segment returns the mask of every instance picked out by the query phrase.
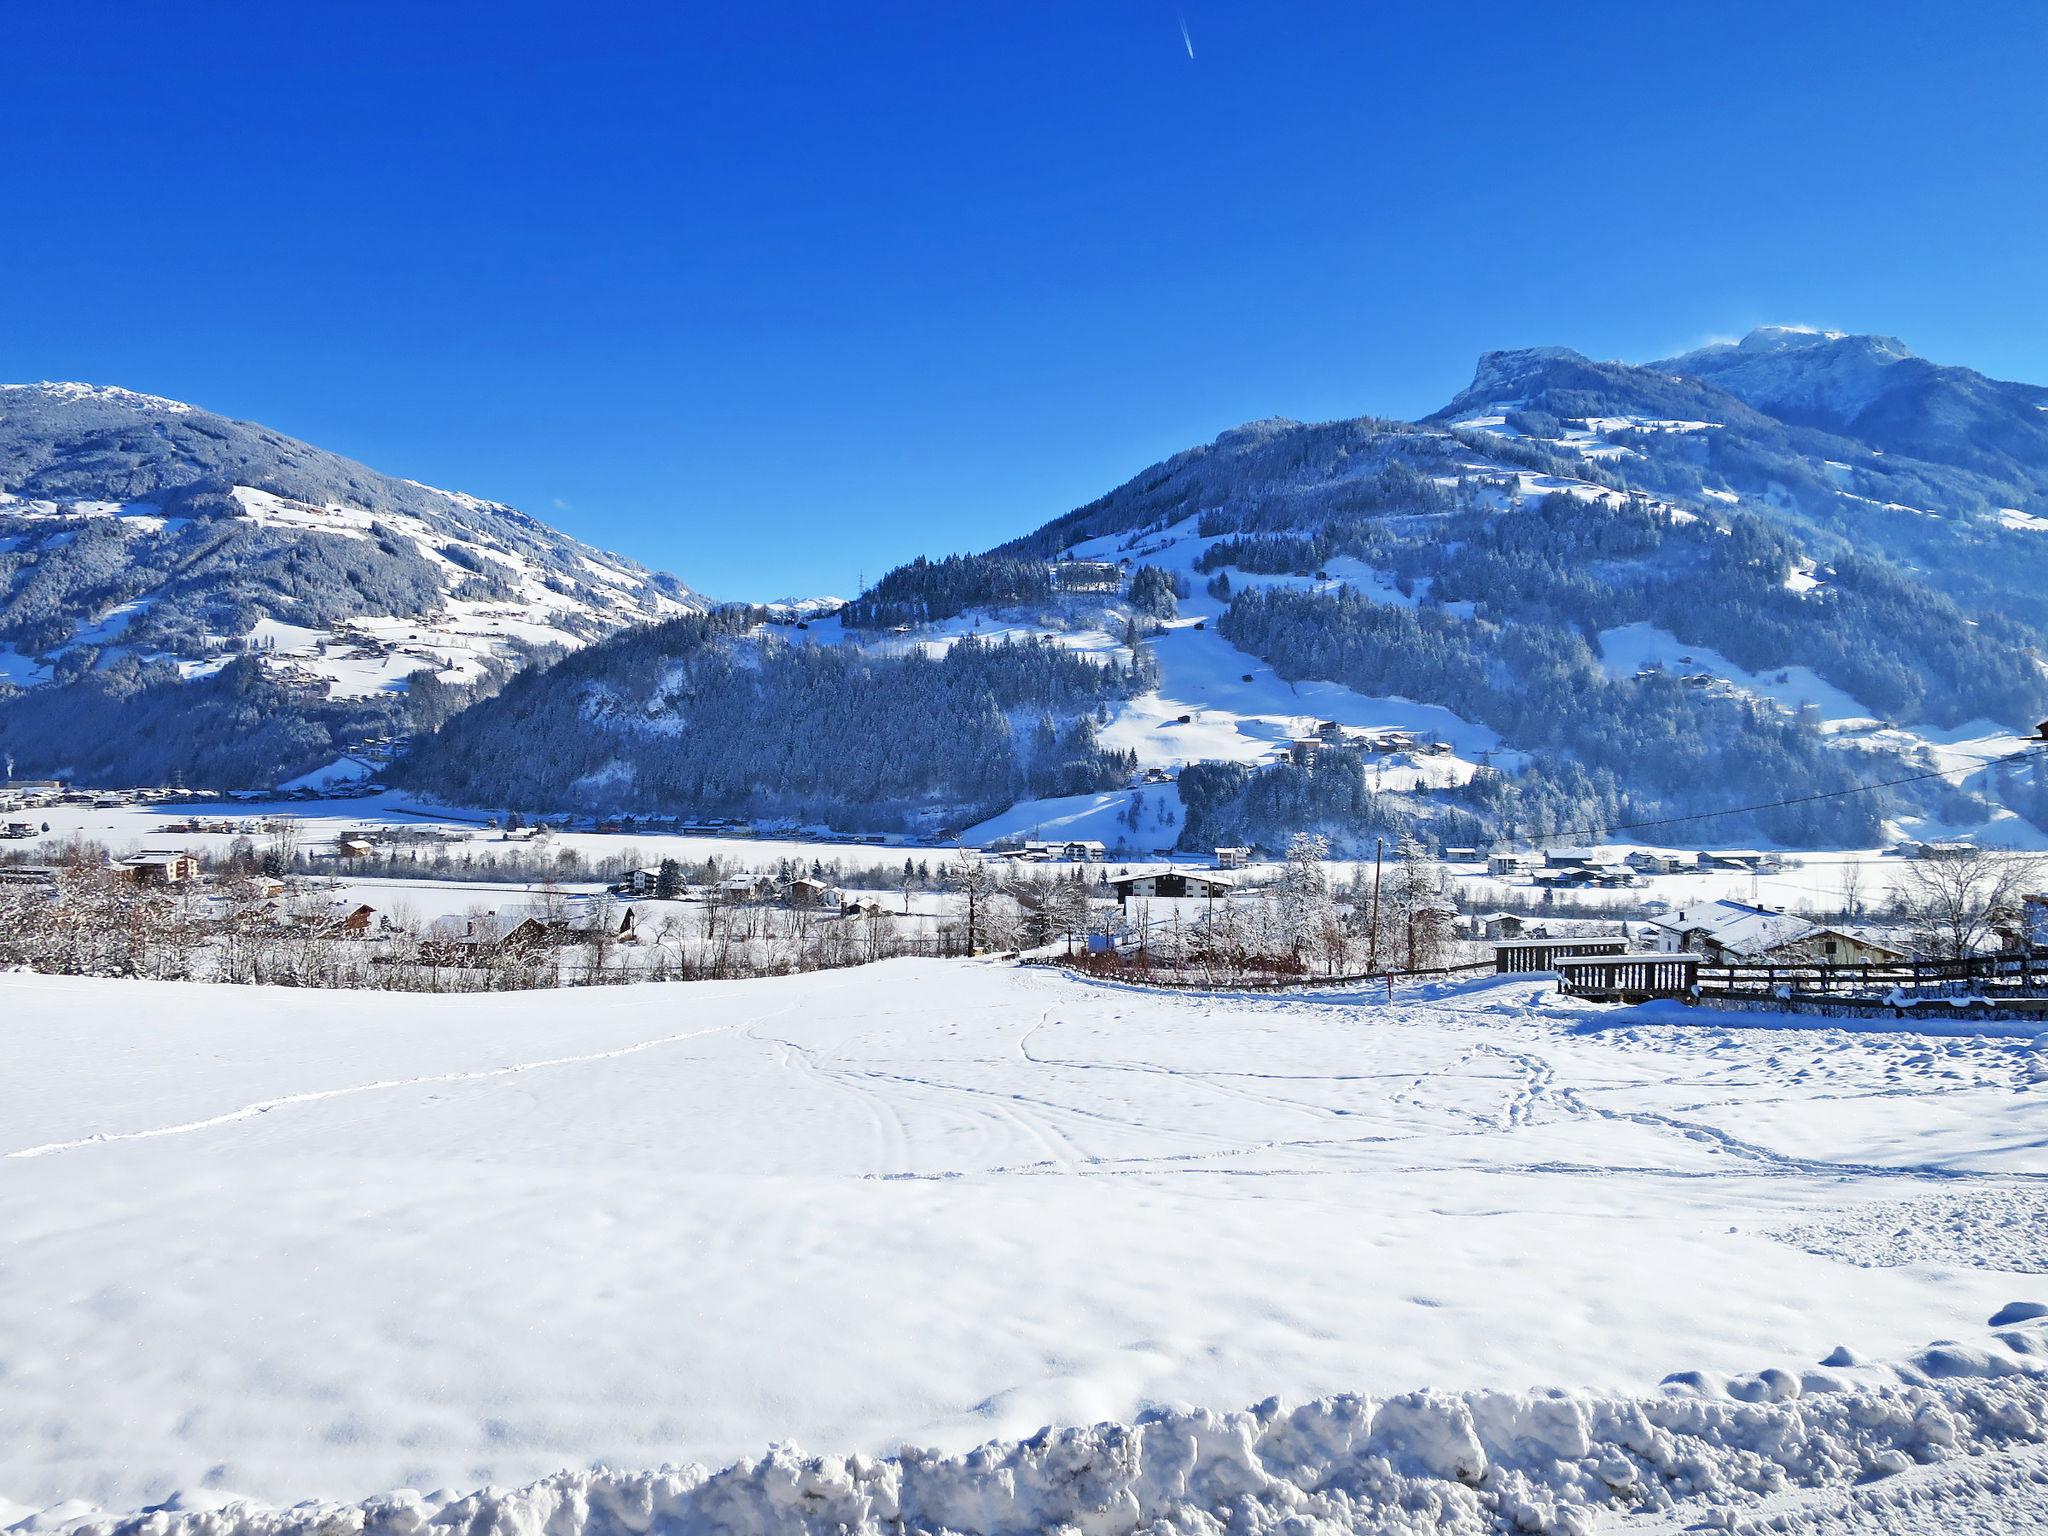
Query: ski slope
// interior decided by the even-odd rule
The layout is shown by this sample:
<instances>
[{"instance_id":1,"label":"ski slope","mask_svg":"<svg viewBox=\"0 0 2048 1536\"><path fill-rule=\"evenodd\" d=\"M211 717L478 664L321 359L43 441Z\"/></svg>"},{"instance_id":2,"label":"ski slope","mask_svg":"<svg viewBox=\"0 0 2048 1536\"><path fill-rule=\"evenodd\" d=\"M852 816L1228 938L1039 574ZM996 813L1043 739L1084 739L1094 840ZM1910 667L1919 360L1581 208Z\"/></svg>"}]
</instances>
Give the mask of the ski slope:
<instances>
[{"instance_id":1,"label":"ski slope","mask_svg":"<svg viewBox=\"0 0 2048 1536\"><path fill-rule=\"evenodd\" d=\"M2037 1150L2048 1133L2048 1055L2023 1040L1747 1028L1741 1016L1670 1023L1563 1003L1539 979L1487 980L1386 999L1163 996L984 963L899 962L787 980L432 998L0 976L0 1500L41 1526L168 1501L175 1510L527 1483L564 1469L728 1462L785 1441L840 1454L1014 1443L1046 1424L1093 1425L1172 1405L1218 1414L1263 1401L1565 1389L1565 1420L1679 1399L1700 1434L1761 1434L1736 1408L1804 1385L1812 1415L1941 1375L1921 1353L1930 1339L1964 1340L1970 1381L2033 1371L2029 1324L1986 1333L2011 1302L2048 1301L2048 1199ZM1444 1435L1424 1427L1415 1476L1458 1484L1428 1457ZM1338 1401L1313 1413L1324 1437L1357 1412ZM750 1466L740 1483L780 1488L800 1476ZM840 1461L821 1486L883 1474ZM996 1506L969 1505L961 1527L988 1530ZM1904 1434L1896 1408L1855 1412ZM1219 1446L1251 1428L1187 1430Z\"/></svg>"}]
</instances>

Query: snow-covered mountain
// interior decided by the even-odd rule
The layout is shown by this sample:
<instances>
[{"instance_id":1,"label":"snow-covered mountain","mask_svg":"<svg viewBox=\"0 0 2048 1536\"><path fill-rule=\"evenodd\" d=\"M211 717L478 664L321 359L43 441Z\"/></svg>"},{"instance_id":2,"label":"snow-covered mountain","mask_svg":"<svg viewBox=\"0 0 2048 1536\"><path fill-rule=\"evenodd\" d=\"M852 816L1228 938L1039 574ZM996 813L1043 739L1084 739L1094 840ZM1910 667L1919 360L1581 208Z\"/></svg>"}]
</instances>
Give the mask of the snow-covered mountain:
<instances>
[{"instance_id":1,"label":"snow-covered mountain","mask_svg":"<svg viewBox=\"0 0 2048 1536\"><path fill-rule=\"evenodd\" d=\"M410 680L431 678L443 692L495 680L543 648L572 648L623 628L706 606L675 579L581 543L514 508L392 477L257 425L228 419L186 404L99 385L48 383L0 386L0 684L20 690L0 705L0 738L24 772L193 767L175 749L120 763L98 736L103 713L52 698L71 689L122 696L175 681L202 683L243 658L241 684L283 690L271 703L302 714L318 703L337 723L358 716L366 729L402 730ZM331 745L320 729L242 766L251 773L296 771Z\"/></svg>"},{"instance_id":2,"label":"snow-covered mountain","mask_svg":"<svg viewBox=\"0 0 2048 1536\"><path fill-rule=\"evenodd\" d=\"M1651 365L1713 385L1779 420L1852 437L1880 450L2010 477L2039 494L2048 488L2048 387L1999 381L1963 367L1939 365L1917 356L1894 338L1787 327L1756 329L1738 343L1714 345Z\"/></svg>"},{"instance_id":3,"label":"snow-covered mountain","mask_svg":"<svg viewBox=\"0 0 2048 1536\"><path fill-rule=\"evenodd\" d=\"M1466 391L1425 421L1252 422L1146 469L1108 494L986 554L917 562L891 572L834 617L756 626L746 646L856 648L867 656L945 655L967 638L1035 639L1124 668L1105 689L1065 691L1062 711L1011 719L1006 747L993 703L961 750L981 761L1036 762L1031 739L1089 764L1080 792L979 804L978 835L1061 833L1144 849L1272 840L1307 825L1354 844L1415 828L1447 841L1563 835L1650 821L1689 841L1872 842L1897 822L1928 833L1985 829L2036 840L2048 826L2048 790L2009 758L2048 706L2048 445L2029 436L2039 391L1925 363L1884 339L1767 331L1740 345L1647 365L1601 362L1558 346L1486 354ZM533 678L522 707L565 736L598 718L619 735L577 741L599 763L570 798L696 810L661 754L692 756L703 725L657 688L631 690L629 719L591 692L607 673L607 646L575 668L580 704L536 698L569 679ZM535 803L548 786L508 770L485 703L447 732L462 794ZM908 760L883 801L865 799L806 758L815 799L834 815L899 826L928 786ZM1846 795L1734 818L1703 813L1838 790L1921 768L1934 777L1891 796ZM716 810L776 797L728 776ZM1020 779L988 771L972 783L990 794Z\"/></svg>"}]
</instances>

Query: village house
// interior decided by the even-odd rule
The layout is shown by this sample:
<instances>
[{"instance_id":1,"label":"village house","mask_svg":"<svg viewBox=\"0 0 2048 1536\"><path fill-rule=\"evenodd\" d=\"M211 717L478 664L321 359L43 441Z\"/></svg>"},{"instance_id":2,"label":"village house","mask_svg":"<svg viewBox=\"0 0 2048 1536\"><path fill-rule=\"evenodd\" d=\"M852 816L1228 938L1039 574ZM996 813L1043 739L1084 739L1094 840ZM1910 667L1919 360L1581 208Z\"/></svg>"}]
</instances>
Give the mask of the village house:
<instances>
[{"instance_id":1,"label":"village house","mask_svg":"<svg viewBox=\"0 0 2048 1536\"><path fill-rule=\"evenodd\" d=\"M1541 933L1539 929L1533 934L1527 921L1518 914L1503 912L1475 914L1470 920L1474 937L1490 941L1512 940Z\"/></svg>"},{"instance_id":2,"label":"village house","mask_svg":"<svg viewBox=\"0 0 2048 1536\"><path fill-rule=\"evenodd\" d=\"M639 897L648 897L655 894L660 878L660 871L657 866L629 871L614 885L613 890L618 893Z\"/></svg>"},{"instance_id":3,"label":"village house","mask_svg":"<svg viewBox=\"0 0 2048 1536\"><path fill-rule=\"evenodd\" d=\"M638 940L635 908L602 901L586 903L559 922L541 919L544 934L550 942L560 945L589 942L601 938L623 944L636 944Z\"/></svg>"},{"instance_id":4,"label":"village house","mask_svg":"<svg viewBox=\"0 0 2048 1536\"><path fill-rule=\"evenodd\" d=\"M801 875L789 881L783 898L790 908L798 910L813 910L837 907L840 901L839 893L826 881Z\"/></svg>"},{"instance_id":5,"label":"village house","mask_svg":"<svg viewBox=\"0 0 2048 1536\"><path fill-rule=\"evenodd\" d=\"M1895 964L1910 958L1908 951L1860 928L1841 928L1823 925L1814 929L1801 946L1827 964Z\"/></svg>"},{"instance_id":6,"label":"village house","mask_svg":"<svg viewBox=\"0 0 2048 1536\"><path fill-rule=\"evenodd\" d=\"M420 946L421 958L431 964L475 965L503 952L530 953L545 947L544 928L532 918L486 911L478 914L447 914L430 921Z\"/></svg>"},{"instance_id":7,"label":"village house","mask_svg":"<svg viewBox=\"0 0 2048 1536\"><path fill-rule=\"evenodd\" d=\"M637 943L634 909L595 902L563 913L536 907L511 908L501 912L446 915L429 923L421 948L422 959L441 964L474 964L501 952L527 955L601 938L621 943Z\"/></svg>"},{"instance_id":8,"label":"village house","mask_svg":"<svg viewBox=\"0 0 2048 1536\"><path fill-rule=\"evenodd\" d=\"M1227 876L1205 871L1170 869L1145 873L1121 875L1110 882L1120 903L1135 898L1209 898L1228 897L1236 882Z\"/></svg>"},{"instance_id":9,"label":"village house","mask_svg":"<svg viewBox=\"0 0 2048 1536\"><path fill-rule=\"evenodd\" d=\"M1027 859L1039 861L1100 862L1106 858L1106 845L1098 840L1058 840L1048 841L1028 840L1024 846L1024 855Z\"/></svg>"},{"instance_id":10,"label":"village house","mask_svg":"<svg viewBox=\"0 0 2048 1536\"><path fill-rule=\"evenodd\" d=\"M1538 885L1554 889L1614 889L1640 886L1643 882L1642 877L1624 866L1588 864L1539 872L1533 877Z\"/></svg>"},{"instance_id":11,"label":"village house","mask_svg":"<svg viewBox=\"0 0 2048 1536\"><path fill-rule=\"evenodd\" d=\"M1691 861L1679 855L1660 853L1648 850L1638 850L1627 855L1624 861L1629 868L1642 875L1660 875L1680 873L1693 867Z\"/></svg>"},{"instance_id":12,"label":"village house","mask_svg":"<svg viewBox=\"0 0 2048 1536\"><path fill-rule=\"evenodd\" d=\"M372 857L376 851L375 843L368 837L363 835L347 835L337 839L335 846L335 854L337 858L349 860Z\"/></svg>"},{"instance_id":13,"label":"village house","mask_svg":"<svg viewBox=\"0 0 2048 1536\"><path fill-rule=\"evenodd\" d=\"M180 884L198 880L200 868L197 856L185 850L146 850L140 853L116 860L113 866L117 874L138 884Z\"/></svg>"},{"instance_id":14,"label":"village house","mask_svg":"<svg viewBox=\"0 0 2048 1536\"><path fill-rule=\"evenodd\" d=\"M15 820L0 826L0 838L15 840L28 839L37 836L37 828L32 822Z\"/></svg>"},{"instance_id":15,"label":"village house","mask_svg":"<svg viewBox=\"0 0 2048 1536\"><path fill-rule=\"evenodd\" d=\"M1607 850L1588 847L1560 847L1544 851L1542 861L1544 868L1559 870L1590 868L1614 862Z\"/></svg>"},{"instance_id":16,"label":"village house","mask_svg":"<svg viewBox=\"0 0 2048 1536\"><path fill-rule=\"evenodd\" d=\"M1219 847L1214 850L1215 867L1220 870L1244 869L1253 859L1253 850L1248 847Z\"/></svg>"},{"instance_id":17,"label":"village house","mask_svg":"<svg viewBox=\"0 0 2048 1536\"><path fill-rule=\"evenodd\" d=\"M367 938L376 933L380 927L378 910L368 905L343 900L299 915L297 921L329 937L351 939Z\"/></svg>"},{"instance_id":18,"label":"village house","mask_svg":"<svg viewBox=\"0 0 2048 1536\"><path fill-rule=\"evenodd\" d=\"M1530 852L1496 852L1489 855L1487 861L1487 872L1490 876L1509 877L1530 873L1543 865L1543 856Z\"/></svg>"},{"instance_id":19,"label":"village house","mask_svg":"<svg viewBox=\"0 0 2048 1536\"><path fill-rule=\"evenodd\" d=\"M1648 920L1646 931L1650 948L1660 953L1696 952L1713 964L1746 963L1805 957L1808 943L1824 931L1814 922L1775 910L1733 900L1718 900L1691 904Z\"/></svg>"},{"instance_id":20,"label":"village house","mask_svg":"<svg viewBox=\"0 0 2048 1536\"><path fill-rule=\"evenodd\" d=\"M1731 850L1709 851L1702 850L1695 854L1695 867L1701 871L1777 872L1785 866L1782 856L1774 852L1751 850Z\"/></svg>"}]
</instances>

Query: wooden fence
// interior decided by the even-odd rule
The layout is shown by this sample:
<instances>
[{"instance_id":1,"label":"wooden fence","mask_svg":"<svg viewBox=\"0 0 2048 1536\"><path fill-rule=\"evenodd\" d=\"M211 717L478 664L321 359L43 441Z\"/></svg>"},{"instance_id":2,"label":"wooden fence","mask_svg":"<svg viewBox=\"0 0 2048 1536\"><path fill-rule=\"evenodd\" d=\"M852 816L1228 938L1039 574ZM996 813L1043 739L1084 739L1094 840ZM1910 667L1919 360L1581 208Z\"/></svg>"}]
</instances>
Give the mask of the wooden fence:
<instances>
[{"instance_id":1,"label":"wooden fence","mask_svg":"<svg viewBox=\"0 0 2048 1536\"><path fill-rule=\"evenodd\" d=\"M2048 992L2048 954L2015 951L1950 960L1902 960L1898 962L1833 964L1744 963L1698 966L1697 983L1701 996L1789 995L1880 1000L1895 993L1917 996L2038 996Z\"/></svg>"},{"instance_id":2,"label":"wooden fence","mask_svg":"<svg viewBox=\"0 0 2048 1536\"><path fill-rule=\"evenodd\" d=\"M1560 978L1560 990L1570 995L1598 1000L1639 1001L1657 997L1680 997L1691 992L1700 961L1697 955L1654 952L1561 956L1552 963Z\"/></svg>"},{"instance_id":3,"label":"wooden fence","mask_svg":"<svg viewBox=\"0 0 2048 1536\"><path fill-rule=\"evenodd\" d=\"M1288 973L1257 970L1233 971L1221 967L1149 965L1121 955L1113 960L1099 956L1049 957L1023 962L1058 967L1092 978L1153 987L1186 990L1275 992L1308 988L1355 988L1404 982L1494 973L1495 961L1491 959L1450 966L1375 972L1327 974L1304 971Z\"/></svg>"},{"instance_id":4,"label":"wooden fence","mask_svg":"<svg viewBox=\"0 0 2048 1536\"><path fill-rule=\"evenodd\" d=\"M1574 996L1611 999L1678 997L1705 1002L1776 1000L1787 1003L1828 1002L1881 1007L1900 999L1984 998L1992 1001L2048 997L2048 953L2015 951L1950 960L1906 960L1868 963L1768 962L1710 964L1692 955L1561 955L1552 960L1562 991Z\"/></svg>"}]
</instances>

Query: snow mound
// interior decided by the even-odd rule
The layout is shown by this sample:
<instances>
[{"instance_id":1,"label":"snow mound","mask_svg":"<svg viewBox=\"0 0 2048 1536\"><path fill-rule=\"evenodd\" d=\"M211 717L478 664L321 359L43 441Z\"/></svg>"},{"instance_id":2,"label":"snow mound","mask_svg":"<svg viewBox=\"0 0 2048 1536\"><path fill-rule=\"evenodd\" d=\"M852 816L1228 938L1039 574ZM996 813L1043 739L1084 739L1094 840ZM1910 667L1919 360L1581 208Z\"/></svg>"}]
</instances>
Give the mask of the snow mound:
<instances>
[{"instance_id":1,"label":"snow mound","mask_svg":"<svg viewBox=\"0 0 2048 1536\"><path fill-rule=\"evenodd\" d=\"M2048 1439L2048 1333L2025 1327L1998 1333L1981 1348L1942 1343L1888 1369L1769 1371L1727 1381L1689 1373L1656 1397L1604 1399L1559 1393L1413 1392L1377 1402L1347 1395L1285 1408L1275 1399L1231 1414L1185 1408L1156 1410L1133 1421L1054 1430L952 1456L907 1449L893 1458L809 1457L786 1445L713 1474L697 1466L559 1473L514 1491L491 1488L453 1499L404 1489L354 1505L301 1504L284 1510L219 1497L178 1498L136 1517L75 1516L69 1508L19 1520L9 1531L66 1529L75 1536L411 1536L445 1530L485 1536L684 1536L688 1533L805 1532L1111 1533L1538 1532L1585 1536L1602 1514L1711 1508L1722 1525L1757 1501L1798 1489L1838 1489Z\"/></svg>"}]
</instances>

